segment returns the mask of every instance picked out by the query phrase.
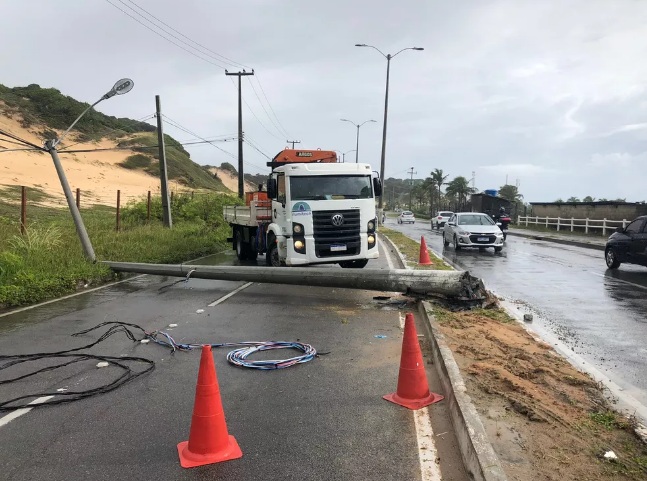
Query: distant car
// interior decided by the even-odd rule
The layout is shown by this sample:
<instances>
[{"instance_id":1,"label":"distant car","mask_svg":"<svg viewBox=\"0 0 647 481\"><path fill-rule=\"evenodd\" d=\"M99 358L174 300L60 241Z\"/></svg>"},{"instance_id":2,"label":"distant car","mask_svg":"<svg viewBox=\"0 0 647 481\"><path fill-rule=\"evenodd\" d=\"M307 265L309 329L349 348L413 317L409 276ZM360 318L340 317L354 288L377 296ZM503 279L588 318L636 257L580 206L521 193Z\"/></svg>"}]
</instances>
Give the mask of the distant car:
<instances>
[{"instance_id":1,"label":"distant car","mask_svg":"<svg viewBox=\"0 0 647 481\"><path fill-rule=\"evenodd\" d=\"M402 211L398 217L397 221L399 224L408 223L415 223L415 217L412 211Z\"/></svg>"},{"instance_id":2,"label":"distant car","mask_svg":"<svg viewBox=\"0 0 647 481\"><path fill-rule=\"evenodd\" d=\"M440 228L445 226L446 222L450 219L454 212L445 211L441 211L436 213L436 214L431 220L431 229L439 230Z\"/></svg>"},{"instance_id":3,"label":"distant car","mask_svg":"<svg viewBox=\"0 0 647 481\"><path fill-rule=\"evenodd\" d=\"M617 269L622 263L626 263L647 266L647 216L641 216L630 223L626 228L618 227L615 232L609 238L606 244L605 251L605 258L608 269Z\"/></svg>"},{"instance_id":4,"label":"distant car","mask_svg":"<svg viewBox=\"0 0 647 481\"><path fill-rule=\"evenodd\" d=\"M500 229L489 215L482 213L457 213L452 215L446 224L443 231L443 239L445 247L452 243L455 249L459 250L464 247L477 248L494 248L495 252L500 252L503 248L504 237Z\"/></svg>"}]
</instances>

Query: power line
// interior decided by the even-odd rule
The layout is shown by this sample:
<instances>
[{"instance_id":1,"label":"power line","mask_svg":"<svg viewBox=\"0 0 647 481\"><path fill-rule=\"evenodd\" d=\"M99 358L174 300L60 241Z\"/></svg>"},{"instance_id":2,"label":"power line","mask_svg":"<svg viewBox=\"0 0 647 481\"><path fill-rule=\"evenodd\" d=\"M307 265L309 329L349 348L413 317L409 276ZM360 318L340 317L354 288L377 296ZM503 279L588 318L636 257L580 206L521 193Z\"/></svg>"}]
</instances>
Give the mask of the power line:
<instances>
[{"instance_id":1,"label":"power line","mask_svg":"<svg viewBox=\"0 0 647 481\"><path fill-rule=\"evenodd\" d=\"M276 135L268 129L258 117L252 109L249 104L243 96L242 99L244 104L245 104L249 111L256 120L260 125L268 134L272 136L278 140L282 141L282 138ZM235 88L235 82L232 77L231 80Z\"/></svg>"},{"instance_id":2,"label":"power line","mask_svg":"<svg viewBox=\"0 0 647 481\"><path fill-rule=\"evenodd\" d=\"M279 125L285 134L288 138L291 137L281 123L266 95L263 87L261 83L260 78L257 73L256 80L258 83L262 93L270 109Z\"/></svg>"},{"instance_id":3,"label":"power line","mask_svg":"<svg viewBox=\"0 0 647 481\"><path fill-rule=\"evenodd\" d=\"M289 133L288 135L287 132L282 132L280 128L278 126L274 121L265 107L262 102L251 79L248 79L253 91L261 106L271 123L277 131L278 133L286 136L289 137Z\"/></svg>"},{"instance_id":4,"label":"power line","mask_svg":"<svg viewBox=\"0 0 647 481\"><path fill-rule=\"evenodd\" d=\"M132 0L126 0L137 8L145 13L163 25L187 40L219 58L215 60L221 61L237 68L239 67L252 68L245 65L235 61L212 50L196 41L185 35L181 32L166 23L151 13L140 6ZM191 47L197 50L199 50L195 47ZM118 0L122 3L124 3L120 0Z\"/></svg>"},{"instance_id":5,"label":"power line","mask_svg":"<svg viewBox=\"0 0 647 481\"><path fill-rule=\"evenodd\" d=\"M246 143L255 150L264 156L268 159L271 160L271 157L262 151L247 138L243 140Z\"/></svg>"},{"instance_id":6,"label":"power line","mask_svg":"<svg viewBox=\"0 0 647 481\"><path fill-rule=\"evenodd\" d=\"M177 43L145 24L138 19L110 1L111 0L105 0L110 4L134 20L138 23L157 35L165 40L181 49L190 54L204 61L222 69L226 67L217 63L211 61L207 58L201 56Z\"/></svg>"},{"instance_id":7,"label":"power line","mask_svg":"<svg viewBox=\"0 0 647 481\"><path fill-rule=\"evenodd\" d=\"M217 149L221 151L231 157L236 159L235 155L219 147L213 143L204 139L203 137L199 135L185 127L182 126L165 115L163 113L162 115L167 121L170 125L198 138L208 143Z\"/></svg>"},{"instance_id":8,"label":"power line","mask_svg":"<svg viewBox=\"0 0 647 481\"><path fill-rule=\"evenodd\" d=\"M35 149L44 150L44 148L21 138L15 135L0 129L0 135L3 135L9 138L19 142L24 145L35 148Z\"/></svg>"}]
</instances>

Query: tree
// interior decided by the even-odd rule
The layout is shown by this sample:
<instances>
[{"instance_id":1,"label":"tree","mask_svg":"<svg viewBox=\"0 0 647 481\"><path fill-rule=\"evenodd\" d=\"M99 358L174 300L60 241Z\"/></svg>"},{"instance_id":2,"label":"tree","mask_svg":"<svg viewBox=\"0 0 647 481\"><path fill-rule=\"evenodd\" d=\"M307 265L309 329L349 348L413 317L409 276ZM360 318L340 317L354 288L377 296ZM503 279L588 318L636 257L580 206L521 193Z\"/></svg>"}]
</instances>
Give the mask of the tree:
<instances>
[{"instance_id":1,"label":"tree","mask_svg":"<svg viewBox=\"0 0 647 481\"><path fill-rule=\"evenodd\" d=\"M598 199L598 202L608 202L608 199L606 198L602 198Z\"/></svg>"},{"instance_id":2,"label":"tree","mask_svg":"<svg viewBox=\"0 0 647 481\"><path fill-rule=\"evenodd\" d=\"M555 200L555 203L562 203L564 202L563 199L559 198Z\"/></svg>"},{"instance_id":3,"label":"tree","mask_svg":"<svg viewBox=\"0 0 647 481\"><path fill-rule=\"evenodd\" d=\"M499 196L505 198L511 202L516 203L523 201L523 196L518 192L518 188L514 185L507 184L500 187L499 192Z\"/></svg>"},{"instance_id":4,"label":"tree","mask_svg":"<svg viewBox=\"0 0 647 481\"><path fill-rule=\"evenodd\" d=\"M466 205L467 201L467 196L473 193L473 189L469 185L469 181L463 176L458 176L448 183L446 190L448 196L454 198L457 205L455 206L458 208L462 208Z\"/></svg>"},{"instance_id":5,"label":"tree","mask_svg":"<svg viewBox=\"0 0 647 481\"><path fill-rule=\"evenodd\" d=\"M594 202L595 200L595 198L591 196L587 196L583 198L582 202Z\"/></svg>"},{"instance_id":6,"label":"tree","mask_svg":"<svg viewBox=\"0 0 647 481\"><path fill-rule=\"evenodd\" d=\"M435 168L431 173L431 186L432 184L431 200L432 208L434 203L434 194L437 187L437 196L435 197L438 201L437 209L440 209L440 199L442 192L442 186L445 182L449 175L445 175L442 169Z\"/></svg>"},{"instance_id":7,"label":"tree","mask_svg":"<svg viewBox=\"0 0 647 481\"><path fill-rule=\"evenodd\" d=\"M574 196L570 197L569 197L566 202L571 203L576 203L580 202L580 199Z\"/></svg>"}]
</instances>

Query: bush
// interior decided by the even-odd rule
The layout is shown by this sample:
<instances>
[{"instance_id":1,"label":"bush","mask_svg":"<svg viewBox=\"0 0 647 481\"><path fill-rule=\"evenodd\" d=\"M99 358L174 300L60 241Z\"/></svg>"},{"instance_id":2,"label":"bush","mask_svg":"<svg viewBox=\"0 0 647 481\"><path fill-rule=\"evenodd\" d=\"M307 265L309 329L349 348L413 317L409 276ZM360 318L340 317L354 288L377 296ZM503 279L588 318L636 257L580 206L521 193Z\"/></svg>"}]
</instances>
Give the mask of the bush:
<instances>
[{"instance_id":1,"label":"bush","mask_svg":"<svg viewBox=\"0 0 647 481\"><path fill-rule=\"evenodd\" d=\"M126 158L123 162L119 163L119 165L125 168L130 169L145 169L150 167L152 160L149 156L142 154L135 154Z\"/></svg>"}]
</instances>

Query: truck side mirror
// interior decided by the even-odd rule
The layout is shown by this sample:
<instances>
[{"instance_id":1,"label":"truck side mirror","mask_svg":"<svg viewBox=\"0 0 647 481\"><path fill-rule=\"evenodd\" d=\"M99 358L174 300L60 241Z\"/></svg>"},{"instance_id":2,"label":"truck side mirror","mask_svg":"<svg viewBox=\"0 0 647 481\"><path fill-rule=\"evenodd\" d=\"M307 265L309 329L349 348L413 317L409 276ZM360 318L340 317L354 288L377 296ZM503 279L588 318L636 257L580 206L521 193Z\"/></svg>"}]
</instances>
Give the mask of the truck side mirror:
<instances>
[{"instance_id":1,"label":"truck side mirror","mask_svg":"<svg viewBox=\"0 0 647 481\"><path fill-rule=\"evenodd\" d=\"M374 192L376 197L381 196L382 192L382 184L379 178L375 177L373 178L373 182Z\"/></svg>"},{"instance_id":2,"label":"truck side mirror","mask_svg":"<svg viewBox=\"0 0 647 481\"><path fill-rule=\"evenodd\" d=\"M268 196L271 200L276 198L277 190L277 180L273 178L269 178L267 184L267 188Z\"/></svg>"}]
</instances>

